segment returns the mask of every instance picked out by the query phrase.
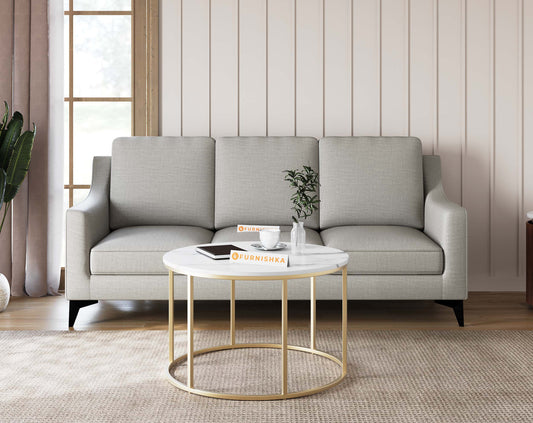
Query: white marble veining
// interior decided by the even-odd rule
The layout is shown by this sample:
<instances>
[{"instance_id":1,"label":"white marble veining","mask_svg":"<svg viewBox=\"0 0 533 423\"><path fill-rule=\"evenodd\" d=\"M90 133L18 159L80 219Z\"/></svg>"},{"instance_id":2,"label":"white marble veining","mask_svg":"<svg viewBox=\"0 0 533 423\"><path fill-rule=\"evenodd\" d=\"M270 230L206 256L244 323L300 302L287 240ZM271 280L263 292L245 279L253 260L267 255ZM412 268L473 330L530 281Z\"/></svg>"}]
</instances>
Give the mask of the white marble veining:
<instances>
[{"instance_id":1,"label":"white marble veining","mask_svg":"<svg viewBox=\"0 0 533 423\"><path fill-rule=\"evenodd\" d=\"M229 278L258 277L270 277L274 279L281 279L292 276L332 271L339 269L348 263L348 255L341 250L317 245L306 244L304 254L296 256L290 254L290 245L284 250L276 251L276 253L289 255L289 264L288 268L271 267L260 265L232 263L228 260L215 260L195 251L196 246L191 246L170 251L164 255L163 261L166 267L177 273L201 277L212 277L217 276ZM231 244L249 251L257 251L251 246L252 242L232 242Z\"/></svg>"}]
</instances>

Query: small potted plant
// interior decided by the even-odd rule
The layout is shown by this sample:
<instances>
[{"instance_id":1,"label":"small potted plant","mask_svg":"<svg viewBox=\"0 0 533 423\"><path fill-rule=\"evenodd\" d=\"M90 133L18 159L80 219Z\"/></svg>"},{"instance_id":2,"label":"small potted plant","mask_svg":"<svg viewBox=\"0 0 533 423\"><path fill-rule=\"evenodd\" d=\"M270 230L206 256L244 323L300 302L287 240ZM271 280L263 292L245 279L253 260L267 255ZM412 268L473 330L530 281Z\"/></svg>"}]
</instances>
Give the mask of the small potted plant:
<instances>
[{"instance_id":1,"label":"small potted plant","mask_svg":"<svg viewBox=\"0 0 533 423\"><path fill-rule=\"evenodd\" d=\"M288 182L290 186L294 191L290 199L293 204L292 210L295 211L296 216L292 215L293 223L293 228L291 232L291 248L293 254L301 254L303 253L306 240L306 236L304 226L304 220L311 216L314 211L318 209L318 205L320 201L318 198L318 188L319 186L318 173L309 166L304 165L302 169L288 170L282 171L286 173L284 180Z\"/></svg>"},{"instance_id":2,"label":"small potted plant","mask_svg":"<svg viewBox=\"0 0 533 423\"><path fill-rule=\"evenodd\" d=\"M9 114L9 108L7 102L4 102L5 106L5 111L2 119L0 122L0 233L1 233L11 202L17 193L19 188L26 176L28 171L36 130L34 124L32 131L26 131L21 134L23 123L23 118L22 114L16 111L8 122ZM7 278L0 272L0 312L6 309L10 296L10 287Z\"/></svg>"}]
</instances>

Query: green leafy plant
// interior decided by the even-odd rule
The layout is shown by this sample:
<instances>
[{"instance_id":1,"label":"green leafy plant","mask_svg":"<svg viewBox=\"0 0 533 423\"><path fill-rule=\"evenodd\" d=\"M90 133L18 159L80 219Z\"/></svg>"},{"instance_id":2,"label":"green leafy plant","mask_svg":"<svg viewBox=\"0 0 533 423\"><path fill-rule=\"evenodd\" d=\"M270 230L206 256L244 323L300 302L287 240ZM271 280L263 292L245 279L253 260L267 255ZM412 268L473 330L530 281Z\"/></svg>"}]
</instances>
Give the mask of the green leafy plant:
<instances>
[{"instance_id":1,"label":"green leafy plant","mask_svg":"<svg viewBox=\"0 0 533 423\"><path fill-rule=\"evenodd\" d=\"M294 192L290 199L293 204L292 210L296 211L296 216L292 216L293 221L297 223L301 219L305 219L311 216L314 211L318 209L318 205L320 201L318 198L318 189L319 185L318 174L315 170L308 166L304 165L302 169L288 170L284 170L283 173L286 173L284 180L289 182L290 187L294 189Z\"/></svg>"},{"instance_id":2,"label":"green leafy plant","mask_svg":"<svg viewBox=\"0 0 533 423\"><path fill-rule=\"evenodd\" d=\"M0 228L1 233L8 210L13 199L17 193L28 172L36 130L35 124L32 131L28 130L21 134L23 123L23 115L16 110L10 120L8 102L4 102L5 108L4 114L0 124L0 212L4 207Z\"/></svg>"}]
</instances>

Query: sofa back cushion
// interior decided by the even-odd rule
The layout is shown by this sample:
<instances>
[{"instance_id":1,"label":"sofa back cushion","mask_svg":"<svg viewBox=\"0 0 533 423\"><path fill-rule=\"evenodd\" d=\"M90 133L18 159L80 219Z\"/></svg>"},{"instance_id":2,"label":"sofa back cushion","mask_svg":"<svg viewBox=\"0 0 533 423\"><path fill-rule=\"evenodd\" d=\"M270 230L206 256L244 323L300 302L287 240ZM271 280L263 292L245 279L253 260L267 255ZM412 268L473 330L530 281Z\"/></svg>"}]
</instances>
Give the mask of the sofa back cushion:
<instances>
[{"instance_id":1,"label":"sofa back cushion","mask_svg":"<svg viewBox=\"0 0 533 423\"><path fill-rule=\"evenodd\" d=\"M216 140L216 183L215 206L215 228L221 228L239 224L290 225L293 213L290 197L292 193L288 183L284 179L283 170L299 168L306 164L318 171L318 142L315 138L305 137L223 137ZM318 210L304 223L310 228L318 228Z\"/></svg>"},{"instance_id":2,"label":"sofa back cushion","mask_svg":"<svg viewBox=\"0 0 533 423\"><path fill-rule=\"evenodd\" d=\"M346 225L395 225L419 228L424 227L423 212L424 197L422 152L420 139L410 137L326 137L319 141L320 157L320 224L321 228Z\"/></svg>"},{"instance_id":3,"label":"sofa back cushion","mask_svg":"<svg viewBox=\"0 0 533 423\"><path fill-rule=\"evenodd\" d=\"M129 226L144 225L183 225L213 228L214 222L214 159L215 149L214 140L206 137L128 137L116 139L113 144L112 155L110 194L110 225L112 229Z\"/></svg>"}]
</instances>

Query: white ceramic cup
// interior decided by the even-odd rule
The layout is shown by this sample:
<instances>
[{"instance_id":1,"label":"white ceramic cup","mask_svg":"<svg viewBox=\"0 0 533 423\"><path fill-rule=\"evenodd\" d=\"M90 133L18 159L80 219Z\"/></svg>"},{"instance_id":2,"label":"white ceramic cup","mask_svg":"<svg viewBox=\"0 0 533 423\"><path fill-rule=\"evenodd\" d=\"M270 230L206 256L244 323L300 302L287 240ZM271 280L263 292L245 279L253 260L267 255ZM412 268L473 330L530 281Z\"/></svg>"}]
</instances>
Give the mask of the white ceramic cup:
<instances>
[{"instance_id":1,"label":"white ceramic cup","mask_svg":"<svg viewBox=\"0 0 533 423\"><path fill-rule=\"evenodd\" d=\"M280 238L280 230L278 229L264 229L260 231L260 239L262 246L266 249L271 249L275 247L279 242Z\"/></svg>"}]
</instances>

